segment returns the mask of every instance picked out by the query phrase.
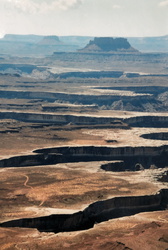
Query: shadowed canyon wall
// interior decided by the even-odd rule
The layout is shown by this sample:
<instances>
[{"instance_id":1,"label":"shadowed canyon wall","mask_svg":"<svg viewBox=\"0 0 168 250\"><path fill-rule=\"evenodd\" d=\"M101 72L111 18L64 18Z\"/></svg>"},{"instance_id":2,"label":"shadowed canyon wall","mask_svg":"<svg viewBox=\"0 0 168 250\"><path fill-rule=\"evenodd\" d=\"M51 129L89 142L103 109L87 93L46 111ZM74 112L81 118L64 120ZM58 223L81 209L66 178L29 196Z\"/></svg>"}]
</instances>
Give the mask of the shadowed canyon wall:
<instances>
[{"instance_id":1,"label":"shadowed canyon wall","mask_svg":"<svg viewBox=\"0 0 168 250\"><path fill-rule=\"evenodd\" d=\"M59 115L52 113L54 114L49 114L38 112L39 113L31 112L23 112L7 111L3 111L1 112L0 113L0 119L15 119L20 121L35 122L40 122L58 124L67 124L72 122L72 123L81 125L83 124L87 125L100 124L111 124L116 122L116 119L122 122L126 123L131 126L140 127L168 127L168 116L139 116L127 118L120 118L108 117L94 116L78 115L74 115L68 114L70 115L60 114Z\"/></svg>"},{"instance_id":2,"label":"shadowed canyon wall","mask_svg":"<svg viewBox=\"0 0 168 250\"><path fill-rule=\"evenodd\" d=\"M141 164L145 168L150 168L151 164L162 168L168 166L167 162L168 156L168 146L164 145L166 146L154 147L102 147L87 146L75 147L62 147L41 149L33 151L36 154L29 155L17 156L6 159L0 160L0 167L14 167L44 165L48 165L60 163L73 162L77 162L100 161L104 160L113 161L123 161L122 171L133 170L131 171L137 171L136 164ZM118 167L116 165L116 171L121 171Z\"/></svg>"},{"instance_id":3,"label":"shadowed canyon wall","mask_svg":"<svg viewBox=\"0 0 168 250\"><path fill-rule=\"evenodd\" d=\"M157 211L166 209L168 202L168 189L164 189L154 195L127 197L117 197L110 199L93 203L84 210L71 215L66 214L58 215L52 215L43 217L33 218L28 218L16 220L5 222L0 224L1 227L17 227L36 228L40 231L45 232L53 232L55 233L69 231L84 230L93 227L95 223L98 223L112 219L120 217L133 215L140 212Z\"/></svg>"}]
</instances>

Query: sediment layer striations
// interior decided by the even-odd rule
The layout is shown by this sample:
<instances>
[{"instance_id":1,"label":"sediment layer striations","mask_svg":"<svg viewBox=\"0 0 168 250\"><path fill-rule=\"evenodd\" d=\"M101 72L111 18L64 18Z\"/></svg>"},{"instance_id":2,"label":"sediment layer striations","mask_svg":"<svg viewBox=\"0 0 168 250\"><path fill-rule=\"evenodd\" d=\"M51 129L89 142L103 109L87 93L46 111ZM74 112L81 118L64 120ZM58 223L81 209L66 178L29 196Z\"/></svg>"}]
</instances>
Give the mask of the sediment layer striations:
<instances>
[{"instance_id":1,"label":"sediment layer striations","mask_svg":"<svg viewBox=\"0 0 168 250\"><path fill-rule=\"evenodd\" d=\"M153 116L155 115L145 116L137 116L126 118L115 117L105 116L86 115L64 114L59 114L40 112L33 112L29 111L29 112L10 111L6 110L7 111L1 111L0 114L0 119L15 119L20 121L29 122L37 122L57 124L67 124L71 123L79 125L88 125L111 124L116 123L116 119L121 123L125 123L131 126L138 127L160 127L164 128L164 127L168 128L168 116L161 115Z\"/></svg>"},{"instance_id":2,"label":"sediment layer striations","mask_svg":"<svg viewBox=\"0 0 168 250\"><path fill-rule=\"evenodd\" d=\"M29 155L25 155L12 157L7 159L0 160L0 167L4 168L5 167L21 167L26 166L47 165L70 162L77 162L100 161L104 160L115 161L122 161L122 171L132 170L133 171L137 170L136 164L140 164L146 169L150 168L151 164L162 168L167 166L168 152L168 146L164 145L165 146L155 147L103 147L88 146L70 147L63 147L51 148L35 150L34 153L36 154ZM121 169L116 166L116 171L121 171Z\"/></svg>"}]
</instances>

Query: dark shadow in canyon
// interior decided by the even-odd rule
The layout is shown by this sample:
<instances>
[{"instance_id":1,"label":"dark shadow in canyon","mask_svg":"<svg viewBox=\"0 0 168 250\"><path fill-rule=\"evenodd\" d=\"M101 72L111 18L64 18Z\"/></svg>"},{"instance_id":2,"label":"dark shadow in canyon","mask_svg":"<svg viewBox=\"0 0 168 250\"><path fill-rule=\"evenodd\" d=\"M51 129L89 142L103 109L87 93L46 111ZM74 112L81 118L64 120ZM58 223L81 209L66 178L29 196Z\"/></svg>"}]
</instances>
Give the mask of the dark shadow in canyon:
<instances>
[{"instance_id":1,"label":"dark shadow in canyon","mask_svg":"<svg viewBox=\"0 0 168 250\"><path fill-rule=\"evenodd\" d=\"M0 168L13 167L21 167L43 165L53 165L58 163L77 162L103 161L111 161L122 162L121 164L117 163L113 165L113 171L130 171L141 170L137 168L137 164L142 165L144 169L149 169L153 164L158 168L162 168L167 167L168 151L168 145L157 147L113 147L97 146L99 147L91 146L87 146L71 147L67 146L63 147L50 148L35 150L32 155L28 155L16 156L6 159L0 160Z\"/></svg>"},{"instance_id":2,"label":"dark shadow in canyon","mask_svg":"<svg viewBox=\"0 0 168 250\"><path fill-rule=\"evenodd\" d=\"M72 231L85 230L93 227L96 223L100 223L107 220L121 217L134 215L141 212L145 212L158 211L167 209L168 203L168 189L162 189L157 193L153 195L139 196L116 197L108 200L100 201L93 203L83 210L73 214L64 214L56 215L58 214L43 217L31 218L27 218L10 221L5 222L0 224L1 227L14 227L37 228L41 232L55 232L53 233Z\"/></svg>"},{"instance_id":3,"label":"dark shadow in canyon","mask_svg":"<svg viewBox=\"0 0 168 250\"><path fill-rule=\"evenodd\" d=\"M140 136L145 139L160 140L168 140L168 132L161 132L160 133L156 133L144 134Z\"/></svg>"}]
</instances>

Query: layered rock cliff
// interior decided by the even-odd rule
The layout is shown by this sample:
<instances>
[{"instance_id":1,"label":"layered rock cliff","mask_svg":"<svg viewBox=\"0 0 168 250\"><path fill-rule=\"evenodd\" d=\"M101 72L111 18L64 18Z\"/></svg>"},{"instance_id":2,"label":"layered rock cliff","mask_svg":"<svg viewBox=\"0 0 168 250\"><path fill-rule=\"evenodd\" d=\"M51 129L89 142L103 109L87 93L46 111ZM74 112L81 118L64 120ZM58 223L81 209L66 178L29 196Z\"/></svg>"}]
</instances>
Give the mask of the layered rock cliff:
<instances>
[{"instance_id":1,"label":"layered rock cliff","mask_svg":"<svg viewBox=\"0 0 168 250\"><path fill-rule=\"evenodd\" d=\"M168 146L164 146L156 147L112 147L92 146L70 147L62 147L41 149L33 151L36 154L29 155L25 155L12 157L7 159L0 160L0 167L18 167L29 166L46 165L50 165L59 163L74 162L102 161L104 160L113 161L121 161L121 164L118 163L113 166L109 164L109 170L116 171L126 171L130 170L134 171L138 170L137 168L137 164L142 165L144 169L150 168L152 164L160 168L167 167L168 150ZM108 171L108 166L103 168Z\"/></svg>"},{"instance_id":2,"label":"layered rock cliff","mask_svg":"<svg viewBox=\"0 0 168 250\"><path fill-rule=\"evenodd\" d=\"M111 125L116 123L116 117L98 116L85 115L65 114L58 114L50 113L48 114L44 112L26 112L8 111L9 110L0 112L0 119L13 119L21 121L32 122L38 122L56 124L67 124L72 123L78 125L100 125L102 124ZM163 127L167 128L168 124L168 116L165 116L162 115L158 116L136 116L124 119L120 117L117 118L117 122L121 124L128 124L129 126L136 127L151 127L151 125L154 127Z\"/></svg>"},{"instance_id":3,"label":"layered rock cliff","mask_svg":"<svg viewBox=\"0 0 168 250\"><path fill-rule=\"evenodd\" d=\"M55 214L49 216L33 218L28 218L16 220L5 222L0 224L1 227L17 227L36 228L40 231L45 232L53 232L55 233L69 231L84 230L93 227L95 223L99 223L110 219L133 215L140 212L157 211L166 209L168 202L168 189L164 189L159 192L153 195L126 197L117 197L110 199L96 202L89 205L85 210L72 214L63 214L59 215Z\"/></svg>"}]
</instances>

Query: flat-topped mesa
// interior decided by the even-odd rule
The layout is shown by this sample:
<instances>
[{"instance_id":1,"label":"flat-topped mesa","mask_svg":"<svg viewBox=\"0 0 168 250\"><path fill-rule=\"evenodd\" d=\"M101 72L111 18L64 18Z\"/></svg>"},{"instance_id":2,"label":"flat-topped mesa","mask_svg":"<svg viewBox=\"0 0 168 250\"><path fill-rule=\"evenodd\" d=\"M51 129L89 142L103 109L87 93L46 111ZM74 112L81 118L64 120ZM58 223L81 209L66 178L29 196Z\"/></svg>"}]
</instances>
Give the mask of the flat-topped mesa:
<instances>
[{"instance_id":1,"label":"flat-topped mesa","mask_svg":"<svg viewBox=\"0 0 168 250\"><path fill-rule=\"evenodd\" d=\"M43 39L41 41L40 40L38 44L41 45L58 45L62 44L62 43L57 36L47 36L43 37Z\"/></svg>"},{"instance_id":2,"label":"flat-topped mesa","mask_svg":"<svg viewBox=\"0 0 168 250\"><path fill-rule=\"evenodd\" d=\"M137 50L133 48L127 40L128 39L123 38L119 38L103 37L97 37L93 39L95 40L91 40L87 46L86 44L86 47L78 51L83 52L138 52Z\"/></svg>"}]
</instances>

